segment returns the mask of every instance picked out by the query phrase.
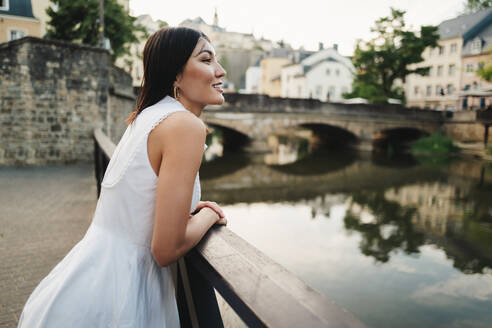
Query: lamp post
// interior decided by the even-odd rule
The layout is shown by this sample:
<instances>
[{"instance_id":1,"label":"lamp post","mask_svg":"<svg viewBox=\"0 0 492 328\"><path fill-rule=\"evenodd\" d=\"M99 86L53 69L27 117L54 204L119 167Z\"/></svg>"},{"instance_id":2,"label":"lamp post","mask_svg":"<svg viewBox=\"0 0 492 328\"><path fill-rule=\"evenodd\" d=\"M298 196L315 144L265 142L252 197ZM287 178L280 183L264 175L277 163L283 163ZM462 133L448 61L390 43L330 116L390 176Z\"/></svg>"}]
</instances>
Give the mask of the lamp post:
<instances>
[{"instance_id":1,"label":"lamp post","mask_svg":"<svg viewBox=\"0 0 492 328\"><path fill-rule=\"evenodd\" d=\"M103 4L104 0L99 0L99 35L100 33L99 39L100 47L104 48L104 11Z\"/></svg>"}]
</instances>

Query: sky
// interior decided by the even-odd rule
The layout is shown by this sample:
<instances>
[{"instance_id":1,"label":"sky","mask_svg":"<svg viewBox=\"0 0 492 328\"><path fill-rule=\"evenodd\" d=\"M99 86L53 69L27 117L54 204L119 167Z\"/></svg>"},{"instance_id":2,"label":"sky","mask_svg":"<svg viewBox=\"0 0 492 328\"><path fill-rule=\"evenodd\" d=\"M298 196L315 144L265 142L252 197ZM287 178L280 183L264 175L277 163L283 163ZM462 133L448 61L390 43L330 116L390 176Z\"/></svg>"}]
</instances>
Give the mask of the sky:
<instances>
[{"instance_id":1,"label":"sky","mask_svg":"<svg viewBox=\"0 0 492 328\"><path fill-rule=\"evenodd\" d=\"M371 38L370 29L378 18L390 15L390 7L406 11L405 19L407 26L417 29L422 25L437 25L445 20L453 18L460 14L463 10L465 0L343 0L339 1L327 0L298 0L294 1L284 0L176 0L172 1L156 0L130 0L130 13L135 16L149 14L154 19L162 19L174 27L187 18L202 17L207 23L212 24L215 7L217 9L219 20L219 26L224 27L229 31L248 33L253 33L257 37L264 37L273 41L284 40L295 48L303 46L306 50L317 50L319 42L323 42L326 48L338 43L339 51L342 55L352 55L357 39L367 40Z\"/></svg>"}]
</instances>

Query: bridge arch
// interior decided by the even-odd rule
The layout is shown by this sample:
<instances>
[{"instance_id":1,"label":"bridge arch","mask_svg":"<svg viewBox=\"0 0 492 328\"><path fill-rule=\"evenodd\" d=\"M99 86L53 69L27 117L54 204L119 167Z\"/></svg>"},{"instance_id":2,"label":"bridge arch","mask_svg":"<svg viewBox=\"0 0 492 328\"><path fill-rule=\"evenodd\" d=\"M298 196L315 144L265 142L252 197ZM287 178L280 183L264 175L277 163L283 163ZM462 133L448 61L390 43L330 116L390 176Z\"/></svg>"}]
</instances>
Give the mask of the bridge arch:
<instances>
[{"instance_id":1,"label":"bridge arch","mask_svg":"<svg viewBox=\"0 0 492 328\"><path fill-rule=\"evenodd\" d=\"M328 149L351 148L355 146L359 142L359 138L356 134L349 130L340 126L328 123L322 122L303 122L297 125L299 127L306 128L312 131L313 135L313 147L320 149Z\"/></svg>"},{"instance_id":2,"label":"bridge arch","mask_svg":"<svg viewBox=\"0 0 492 328\"><path fill-rule=\"evenodd\" d=\"M419 128L413 127L395 127L381 130L376 133L373 138L373 144L375 149L378 150L386 149L390 147L397 151L406 149L412 143L421 138L429 135L429 132Z\"/></svg>"},{"instance_id":3,"label":"bridge arch","mask_svg":"<svg viewBox=\"0 0 492 328\"><path fill-rule=\"evenodd\" d=\"M211 129L212 131L217 129L221 132L217 133L220 135L222 145L225 152L235 152L245 147L251 142L251 138L248 134L238 130L238 129L226 125L211 121L207 120L207 124Z\"/></svg>"}]
</instances>

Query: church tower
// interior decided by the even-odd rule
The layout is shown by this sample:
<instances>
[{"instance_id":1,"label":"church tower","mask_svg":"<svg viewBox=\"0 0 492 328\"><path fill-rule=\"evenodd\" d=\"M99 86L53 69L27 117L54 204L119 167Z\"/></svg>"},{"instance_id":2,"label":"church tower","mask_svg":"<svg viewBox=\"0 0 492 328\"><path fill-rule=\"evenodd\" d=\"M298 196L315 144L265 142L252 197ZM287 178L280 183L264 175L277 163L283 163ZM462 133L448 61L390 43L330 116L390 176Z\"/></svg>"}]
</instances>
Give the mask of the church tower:
<instances>
[{"instance_id":1,"label":"church tower","mask_svg":"<svg viewBox=\"0 0 492 328\"><path fill-rule=\"evenodd\" d=\"M213 24L215 26L219 26L218 17L217 11L217 7L215 7L215 10Z\"/></svg>"}]
</instances>

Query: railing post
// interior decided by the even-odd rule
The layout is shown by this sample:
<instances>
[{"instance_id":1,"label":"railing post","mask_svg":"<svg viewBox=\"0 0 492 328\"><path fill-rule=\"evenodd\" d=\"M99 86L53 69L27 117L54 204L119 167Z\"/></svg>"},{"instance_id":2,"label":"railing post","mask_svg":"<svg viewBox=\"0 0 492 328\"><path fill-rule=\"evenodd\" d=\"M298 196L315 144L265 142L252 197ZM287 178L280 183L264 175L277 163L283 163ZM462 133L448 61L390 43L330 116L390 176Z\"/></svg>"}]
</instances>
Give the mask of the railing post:
<instances>
[{"instance_id":1,"label":"railing post","mask_svg":"<svg viewBox=\"0 0 492 328\"><path fill-rule=\"evenodd\" d=\"M484 147L487 147L488 143L489 129L489 124L485 124L484 127L485 128L484 133Z\"/></svg>"},{"instance_id":2,"label":"railing post","mask_svg":"<svg viewBox=\"0 0 492 328\"><path fill-rule=\"evenodd\" d=\"M214 288L211 284L190 262L186 257L178 260L178 268L177 299L180 316L181 327L204 327L223 328L223 324Z\"/></svg>"},{"instance_id":3,"label":"railing post","mask_svg":"<svg viewBox=\"0 0 492 328\"><path fill-rule=\"evenodd\" d=\"M180 324L181 328L191 328L198 327L198 324L192 299L191 291L189 289L189 282L185 267L182 259L179 259L175 264L174 268L176 272L176 298L177 304L180 320Z\"/></svg>"}]
</instances>

